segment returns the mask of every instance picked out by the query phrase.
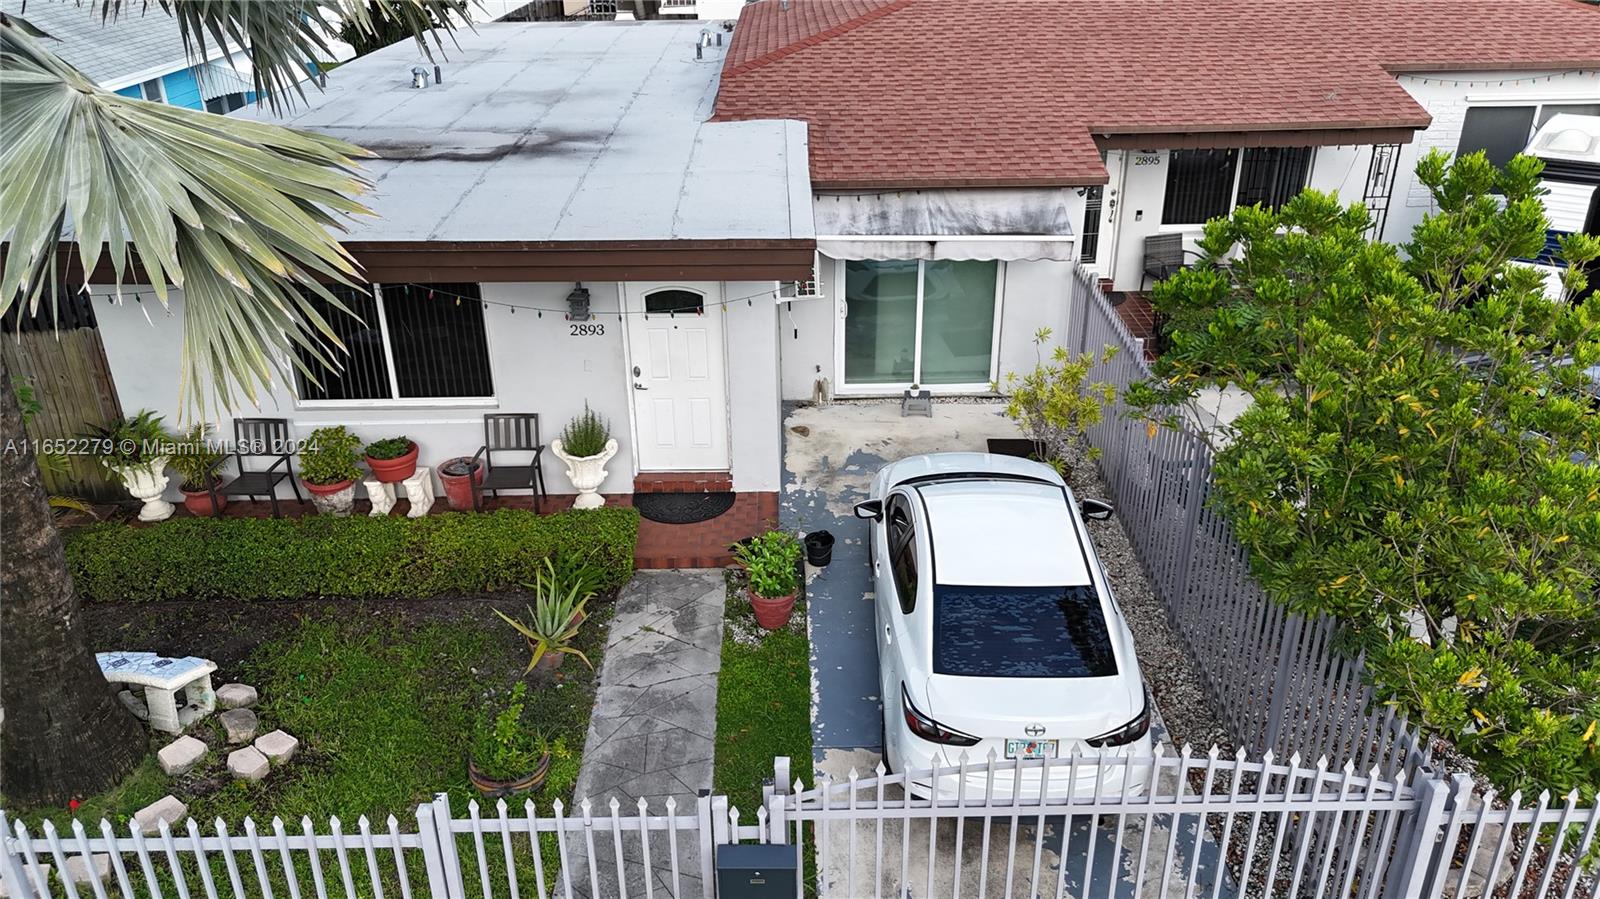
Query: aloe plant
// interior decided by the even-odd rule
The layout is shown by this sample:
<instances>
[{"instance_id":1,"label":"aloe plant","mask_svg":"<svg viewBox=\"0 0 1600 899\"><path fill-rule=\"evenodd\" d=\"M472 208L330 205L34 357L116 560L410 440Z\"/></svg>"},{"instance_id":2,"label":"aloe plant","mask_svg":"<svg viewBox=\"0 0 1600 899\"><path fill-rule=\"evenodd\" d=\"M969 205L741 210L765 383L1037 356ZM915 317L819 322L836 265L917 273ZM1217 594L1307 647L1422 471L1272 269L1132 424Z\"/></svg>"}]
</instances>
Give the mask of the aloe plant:
<instances>
[{"instance_id":1,"label":"aloe plant","mask_svg":"<svg viewBox=\"0 0 1600 899\"><path fill-rule=\"evenodd\" d=\"M584 619L586 603L595 595L580 579L562 579L551 559L545 558L543 570L536 573L535 584L529 585L535 592L535 603L527 607L528 617L526 621L514 618L497 609L496 613L528 640L533 655L524 673L530 672L548 653L574 655L593 670L593 665L584 653L573 645Z\"/></svg>"}]
</instances>

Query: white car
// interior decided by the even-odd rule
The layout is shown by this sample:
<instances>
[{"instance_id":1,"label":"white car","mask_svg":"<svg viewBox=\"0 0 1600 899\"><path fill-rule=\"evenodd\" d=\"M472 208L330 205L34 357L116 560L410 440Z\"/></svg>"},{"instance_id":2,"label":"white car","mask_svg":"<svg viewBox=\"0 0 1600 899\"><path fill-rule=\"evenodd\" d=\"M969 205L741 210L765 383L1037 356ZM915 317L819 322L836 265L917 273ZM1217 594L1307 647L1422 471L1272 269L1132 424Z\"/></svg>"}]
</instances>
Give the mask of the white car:
<instances>
[{"instance_id":1,"label":"white car","mask_svg":"<svg viewBox=\"0 0 1600 899\"><path fill-rule=\"evenodd\" d=\"M988 789L986 763L991 749L1000 760L1051 758L1048 794L1053 798L1143 791L1150 775L1147 757L1152 756L1151 710L1130 634L1087 534L1083 518L1107 519L1112 507L1091 499L1080 505L1056 471L1035 461L978 453L943 453L909 457L881 469L866 500L855 507L856 516L869 520L886 762L895 771L957 766L965 752L971 767L964 795L978 799ZM1025 799L1039 796L1042 765L1012 770L1002 763L992 795ZM1122 764L1081 766L1074 781L1068 762L1073 755L1129 759ZM939 798L957 797L958 775L940 777ZM911 782L911 793L925 797L932 791L927 777Z\"/></svg>"}]
</instances>

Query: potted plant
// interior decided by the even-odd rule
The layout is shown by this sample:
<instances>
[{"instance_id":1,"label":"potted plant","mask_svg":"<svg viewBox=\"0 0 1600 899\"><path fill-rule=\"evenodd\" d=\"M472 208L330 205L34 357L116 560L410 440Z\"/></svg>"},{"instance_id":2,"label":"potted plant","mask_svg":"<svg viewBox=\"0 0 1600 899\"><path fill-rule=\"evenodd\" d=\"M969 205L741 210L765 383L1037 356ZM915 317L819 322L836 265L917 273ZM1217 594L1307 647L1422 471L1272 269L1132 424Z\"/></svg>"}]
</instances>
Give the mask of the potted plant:
<instances>
[{"instance_id":1,"label":"potted plant","mask_svg":"<svg viewBox=\"0 0 1600 899\"><path fill-rule=\"evenodd\" d=\"M618 443L609 435L609 424L586 404L584 412L575 418L564 428L560 437L552 441L551 448L553 454L566 464L568 477L579 493L573 504L573 509L591 509L600 507L605 503L597 491L607 476L604 465L618 452Z\"/></svg>"},{"instance_id":2,"label":"potted plant","mask_svg":"<svg viewBox=\"0 0 1600 899\"><path fill-rule=\"evenodd\" d=\"M169 462L170 467L180 476L179 490L183 493L185 508L193 515L207 517L219 512L227 505L227 496L216 494L213 507L213 491L220 482L219 472L226 455L211 440L211 430L208 424L201 422L193 425L182 433Z\"/></svg>"},{"instance_id":3,"label":"potted plant","mask_svg":"<svg viewBox=\"0 0 1600 899\"><path fill-rule=\"evenodd\" d=\"M548 671L559 667L567 655L576 656L592 669L592 662L573 644L586 615L585 606L594 593L582 578L559 576L552 561L546 557L543 570L537 572L535 584L529 585L535 592L535 603L528 607L528 621L515 619L496 609L496 613L523 636L532 654L526 673L538 667Z\"/></svg>"},{"instance_id":4,"label":"potted plant","mask_svg":"<svg viewBox=\"0 0 1600 899\"><path fill-rule=\"evenodd\" d=\"M386 483L400 483L411 477L416 472L419 448L415 442L402 435L375 441L367 445L364 450L366 462L377 480Z\"/></svg>"},{"instance_id":5,"label":"potted plant","mask_svg":"<svg viewBox=\"0 0 1600 899\"><path fill-rule=\"evenodd\" d=\"M477 460L464 456L450 459L438 466L438 473L449 507L456 511L472 511L474 507L474 485L481 485L484 478L484 466Z\"/></svg>"},{"instance_id":6,"label":"potted plant","mask_svg":"<svg viewBox=\"0 0 1600 899\"><path fill-rule=\"evenodd\" d=\"M732 545L734 560L746 570L750 598L758 624L769 630L777 630L786 625L792 612L801 583L800 561L803 553L801 542L788 531L772 530Z\"/></svg>"},{"instance_id":7,"label":"potted plant","mask_svg":"<svg viewBox=\"0 0 1600 899\"><path fill-rule=\"evenodd\" d=\"M316 429L300 451L302 481L312 496L313 503L320 512L346 518L352 512L354 495L354 481L361 476L358 464L361 441L344 426L333 426Z\"/></svg>"},{"instance_id":8,"label":"potted plant","mask_svg":"<svg viewBox=\"0 0 1600 899\"><path fill-rule=\"evenodd\" d=\"M142 410L135 415L114 420L103 427L95 427L86 435L112 480L126 487L131 495L143 503L138 516L141 521L151 522L164 520L173 514L174 506L162 498L169 481L165 469L173 447L171 435L164 429L162 417L150 410Z\"/></svg>"},{"instance_id":9,"label":"potted plant","mask_svg":"<svg viewBox=\"0 0 1600 899\"><path fill-rule=\"evenodd\" d=\"M508 703L491 717L486 712L479 715L467 761L470 782L486 797L494 799L534 789L543 783L550 767L551 755L537 736L523 724L523 718L526 684L520 681L513 685Z\"/></svg>"}]
</instances>

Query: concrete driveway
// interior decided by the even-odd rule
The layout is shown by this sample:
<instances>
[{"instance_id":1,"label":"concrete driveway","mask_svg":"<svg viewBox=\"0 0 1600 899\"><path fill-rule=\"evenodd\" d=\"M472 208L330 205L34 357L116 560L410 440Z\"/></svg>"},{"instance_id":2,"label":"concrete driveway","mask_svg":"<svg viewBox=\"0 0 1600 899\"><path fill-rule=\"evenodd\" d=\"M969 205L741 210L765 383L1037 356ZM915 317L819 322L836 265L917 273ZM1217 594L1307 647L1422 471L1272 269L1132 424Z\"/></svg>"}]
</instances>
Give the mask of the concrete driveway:
<instances>
[{"instance_id":1,"label":"concrete driveway","mask_svg":"<svg viewBox=\"0 0 1600 899\"><path fill-rule=\"evenodd\" d=\"M1017 437L1016 427L1001 414L1001 402L936 402L933 417L900 417L898 401L839 402L826 407L790 407L786 415L784 489L780 502L781 526L804 532L828 529L836 539L830 566L808 571L807 597L813 672L813 740L819 762L835 750L881 750L881 715L865 522L852 517L852 505L866 498L872 477L887 462L915 454L946 451L986 451L988 438Z\"/></svg>"}]
</instances>

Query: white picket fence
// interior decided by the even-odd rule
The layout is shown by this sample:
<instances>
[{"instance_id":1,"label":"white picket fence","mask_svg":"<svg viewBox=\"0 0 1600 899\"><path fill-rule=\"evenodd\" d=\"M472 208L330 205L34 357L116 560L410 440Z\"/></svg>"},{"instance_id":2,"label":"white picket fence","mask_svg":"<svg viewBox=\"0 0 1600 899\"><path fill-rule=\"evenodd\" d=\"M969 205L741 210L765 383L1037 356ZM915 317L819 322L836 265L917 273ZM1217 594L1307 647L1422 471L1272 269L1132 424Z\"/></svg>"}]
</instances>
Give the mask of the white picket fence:
<instances>
[{"instance_id":1,"label":"white picket fence","mask_svg":"<svg viewBox=\"0 0 1600 899\"><path fill-rule=\"evenodd\" d=\"M46 822L38 836L0 814L0 880L8 897L207 897L515 899L711 897L718 846L739 842L792 844L799 873L796 896L832 897L1048 897L1080 899L1237 899L1278 896L1306 899L1591 899L1597 896L1600 805L1566 798L1480 795L1467 778L1385 776L1378 770L1272 758L1222 757L1214 747L1209 753L1035 761L968 760L892 774L882 770L807 785L789 780L787 760L778 759L761 808L745 819L721 797L702 796L681 815L676 804L554 803L542 814L533 802L468 807L466 816L453 816L444 797L418 807L404 826L392 816L377 830L363 817L350 833L334 818L320 831L306 818L294 830L277 818L264 831L248 818L237 832L215 821L207 833L192 819L150 837L101 821L94 836L76 820L65 834ZM1149 787L1129 793L1107 788L1132 774ZM924 787L936 781L947 785L936 797Z\"/></svg>"}]
</instances>

